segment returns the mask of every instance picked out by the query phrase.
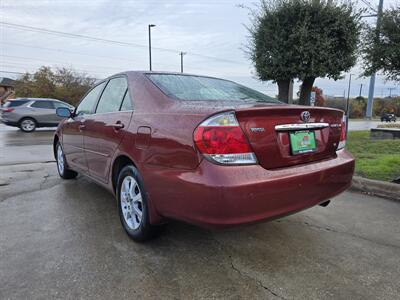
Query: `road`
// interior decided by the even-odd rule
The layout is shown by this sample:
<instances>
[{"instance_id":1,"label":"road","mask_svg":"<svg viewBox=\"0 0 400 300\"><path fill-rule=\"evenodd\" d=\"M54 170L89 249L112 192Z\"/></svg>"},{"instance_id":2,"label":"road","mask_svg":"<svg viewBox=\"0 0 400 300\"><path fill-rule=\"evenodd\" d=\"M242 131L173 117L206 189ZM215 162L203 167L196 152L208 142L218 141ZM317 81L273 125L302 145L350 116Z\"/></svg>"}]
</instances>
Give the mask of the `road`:
<instances>
[{"instance_id":1,"label":"road","mask_svg":"<svg viewBox=\"0 0 400 300\"><path fill-rule=\"evenodd\" d=\"M51 151L48 151L53 139L54 128L41 128L32 133L25 133L16 128L6 126L0 123L0 165L9 165L27 163L32 163L54 161L54 157Z\"/></svg>"},{"instance_id":2,"label":"road","mask_svg":"<svg viewBox=\"0 0 400 300\"><path fill-rule=\"evenodd\" d=\"M349 130L352 131L357 131L368 130L372 128L376 128L379 124L385 124L381 122L374 120L350 120L349 123Z\"/></svg>"},{"instance_id":3,"label":"road","mask_svg":"<svg viewBox=\"0 0 400 300\"><path fill-rule=\"evenodd\" d=\"M327 208L317 207L276 221L223 231L211 231L172 221L157 239L144 244L138 244L129 239L120 226L115 200L105 190L80 175L77 180L63 181L58 178L55 164L52 159L50 142L53 132L46 130L29 135L14 131L0 130L1 151L0 174L0 299L49 299L53 298L116 299L122 298L143 299L330 299L400 299L400 203L349 192L336 197Z\"/></svg>"}]
</instances>

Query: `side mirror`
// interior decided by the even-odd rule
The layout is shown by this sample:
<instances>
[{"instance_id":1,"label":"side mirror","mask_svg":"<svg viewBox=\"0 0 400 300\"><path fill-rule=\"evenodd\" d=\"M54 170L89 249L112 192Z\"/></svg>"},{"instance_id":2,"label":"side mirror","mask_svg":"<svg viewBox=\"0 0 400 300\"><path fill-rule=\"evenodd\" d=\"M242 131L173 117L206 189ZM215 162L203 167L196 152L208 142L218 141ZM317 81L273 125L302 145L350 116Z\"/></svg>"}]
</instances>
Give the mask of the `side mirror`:
<instances>
[{"instance_id":1,"label":"side mirror","mask_svg":"<svg viewBox=\"0 0 400 300\"><path fill-rule=\"evenodd\" d=\"M64 107L60 107L56 109L56 112L57 116L64 118L68 118L72 117L72 113L69 108Z\"/></svg>"}]
</instances>

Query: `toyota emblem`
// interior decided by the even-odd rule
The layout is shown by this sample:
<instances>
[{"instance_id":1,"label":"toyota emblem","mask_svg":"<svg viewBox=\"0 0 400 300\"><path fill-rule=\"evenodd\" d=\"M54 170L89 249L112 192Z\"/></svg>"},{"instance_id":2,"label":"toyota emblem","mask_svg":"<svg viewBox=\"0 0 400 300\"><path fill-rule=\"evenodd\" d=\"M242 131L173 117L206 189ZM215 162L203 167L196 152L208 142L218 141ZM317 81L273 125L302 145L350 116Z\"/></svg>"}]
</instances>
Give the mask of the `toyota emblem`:
<instances>
[{"instance_id":1,"label":"toyota emblem","mask_svg":"<svg viewBox=\"0 0 400 300\"><path fill-rule=\"evenodd\" d=\"M309 111L303 111L300 116L300 119L304 122L309 122L311 115Z\"/></svg>"}]
</instances>

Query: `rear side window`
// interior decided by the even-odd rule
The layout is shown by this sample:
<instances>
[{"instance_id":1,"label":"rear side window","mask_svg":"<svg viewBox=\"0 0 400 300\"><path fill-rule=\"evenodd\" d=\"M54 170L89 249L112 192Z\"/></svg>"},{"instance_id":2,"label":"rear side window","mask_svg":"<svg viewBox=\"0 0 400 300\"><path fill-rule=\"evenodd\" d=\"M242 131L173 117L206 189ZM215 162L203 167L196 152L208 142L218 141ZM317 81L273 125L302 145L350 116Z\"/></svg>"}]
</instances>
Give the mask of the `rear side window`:
<instances>
[{"instance_id":1,"label":"rear side window","mask_svg":"<svg viewBox=\"0 0 400 300\"><path fill-rule=\"evenodd\" d=\"M129 93L127 90L123 99L123 101L121 105L120 111L129 111L133 109L130 96L129 97Z\"/></svg>"},{"instance_id":2,"label":"rear side window","mask_svg":"<svg viewBox=\"0 0 400 300\"><path fill-rule=\"evenodd\" d=\"M54 106L52 101L35 101L35 102L30 105L30 106L34 108L49 109L54 109Z\"/></svg>"},{"instance_id":3,"label":"rear side window","mask_svg":"<svg viewBox=\"0 0 400 300\"><path fill-rule=\"evenodd\" d=\"M119 78L114 78L109 81L101 97L97 106L96 113L104 113L115 112L119 111L122 102L125 94L127 90L127 80L123 77L117 77Z\"/></svg>"},{"instance_id":4,"label":"rear side window","mask_svg":"<svg viewBox=\"0 0 400 300\"><path fill-rule=\"evenodd\" d=\"M257 91L227 80L207 77L186 75L166 74L149 74L148 76L152 82L162 90L167 96L182 100L204 100L227 101L248 101L255 102L280 103L277 99L268 96Z\"/></svg>"},{"instance_id":5,"label":"rear side window","mask_svg":"<svg viewBox=\"0 0 400 300\"><path fill-rule=\"evenodd\" d=\"M93 88L82 100L78 106L75 113L77 115L91 114L93 110L95 104L106 82L102 82L102 83Z\"/></svg>"},{"instance_id":6,"label":"rear side window","mask_svg":"<svg viewBox=\"0 0 400 300\"><path fill-rule=\"evenodd\" d=\"M12 100L14 101L9 101L5 103L3 107L7 108L8 107L17 107L25 104L31 101L29 100Z\"/></svg>"}]
</instances>

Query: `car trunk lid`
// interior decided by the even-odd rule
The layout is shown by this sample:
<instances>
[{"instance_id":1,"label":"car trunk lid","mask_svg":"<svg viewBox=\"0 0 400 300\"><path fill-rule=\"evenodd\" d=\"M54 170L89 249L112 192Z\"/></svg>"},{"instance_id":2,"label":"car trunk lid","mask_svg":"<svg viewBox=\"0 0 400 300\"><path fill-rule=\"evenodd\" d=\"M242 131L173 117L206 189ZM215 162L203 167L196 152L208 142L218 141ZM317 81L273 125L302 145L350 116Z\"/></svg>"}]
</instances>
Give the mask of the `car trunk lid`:
<instances>
[{"instance_id":1,"label":"car trunk lid","mask_svg":"<svg viewBox=\"0 0 400 300\"><path fill-rule=\"evenodd\" d=\"M341 132L343 112L339 110L326 108L293 106L283 105L279 106L240 108L235 110L236 116L241 127L248 139L255 154L261 166L267 169L272 169L291 166L336 157L336 153L340 138ZM315 137L315 148L306 153L296 153L291 145L291 133L298 133L310 136L304 139ZM302 113L306 116L309 112L309 119L304 121L301 117Z\"/></svg>"}]
</instances>

